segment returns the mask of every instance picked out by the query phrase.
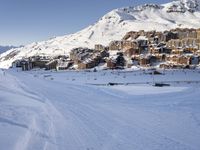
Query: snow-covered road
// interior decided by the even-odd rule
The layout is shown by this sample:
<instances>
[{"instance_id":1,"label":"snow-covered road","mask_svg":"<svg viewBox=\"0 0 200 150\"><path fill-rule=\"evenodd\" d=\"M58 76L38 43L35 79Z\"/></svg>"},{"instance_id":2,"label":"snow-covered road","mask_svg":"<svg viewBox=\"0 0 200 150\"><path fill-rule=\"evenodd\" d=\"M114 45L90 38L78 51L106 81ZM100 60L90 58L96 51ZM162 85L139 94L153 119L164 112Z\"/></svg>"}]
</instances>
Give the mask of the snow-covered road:
<instances>
[{"instance_id":1,"label":"snow-covered road","mask_svg":"<svg viewBox=\"0 0 200 150\"><path fill-rule=\"evenodd\" d=\"M147 85L135 85L111 87L95 86L82 83L74 82L68 80L70 76L66 77L64 73L60 74L52 73L52 77L48 79L41 76L24 72L7 71L6 73L0 72L0 149L13 150L11 149L22 150L110 150L173 150L199 150L200 146L200 97L200 84L195 84L165 87L160 88ZM91 72L90 77L95 78L94 82L97 82L99 78L96 73L93 77ZM71 78L78 80L79 76ZM196 80L199 75L195 74ZM144 80L149 77L143 76ZM85 78L84 74L80 77ZM191 76L191 80L195 78Z\"/></svg>"}]
</instances>

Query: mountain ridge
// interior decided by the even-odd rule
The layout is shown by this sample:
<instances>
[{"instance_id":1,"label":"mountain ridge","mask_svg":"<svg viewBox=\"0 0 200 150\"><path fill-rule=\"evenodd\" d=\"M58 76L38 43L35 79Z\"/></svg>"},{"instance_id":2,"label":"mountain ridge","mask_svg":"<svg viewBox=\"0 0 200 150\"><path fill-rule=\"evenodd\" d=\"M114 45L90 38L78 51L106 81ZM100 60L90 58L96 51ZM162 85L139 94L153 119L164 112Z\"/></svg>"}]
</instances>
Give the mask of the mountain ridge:
<instances>
[{"instance_id":1,"label":"mountain ridge","mask_svg":"<svg viewBox=\"0 0 200 150\"><path fill-rule=\"evenodd\" d=\"M11 46L13 45L5 46L0 45L0 54L6 51L14 48L19 48L16 46ZM21 47L21 46L20 45L20 47Z\"/></svg>"},{"instance_id":2,"label":"mountain ridge","mask_svg":"<svg viewBox=\"0 0 200 150\"><path fill-rule=\"evenodd\" d=\"M9 68L14 60L22 58L37 55L67 55L68 55L71 49L78 47L83 47L94 48L94 44L99 44L108 45L110 41L116 40L120 40L127 32L131 31L146 30L144 31L155 30L160 31L169 30L175 28L200 28L200 11L199 7L200 1L198 0L177 0L179 1L174 1L164 4L159 5L157 4L146 4L135 7L126 7L113 10L106 14L102 17L94 24L76 33L53 38L49 40L40 42L35 42L25 46L21 48L12 49L0 55L0 68ZM12 54L12 57L5 57L11 54Z\"/></svg>"}]
</instances>

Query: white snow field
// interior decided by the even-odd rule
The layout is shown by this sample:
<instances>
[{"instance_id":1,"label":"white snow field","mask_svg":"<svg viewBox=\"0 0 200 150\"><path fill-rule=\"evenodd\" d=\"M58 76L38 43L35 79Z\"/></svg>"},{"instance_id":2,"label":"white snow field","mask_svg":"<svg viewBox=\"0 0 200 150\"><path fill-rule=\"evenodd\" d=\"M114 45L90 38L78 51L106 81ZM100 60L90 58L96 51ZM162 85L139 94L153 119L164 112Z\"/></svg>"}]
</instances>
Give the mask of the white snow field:
<instances>
[{"instance_id":1,"label":"white snow field","mask_svg":"<svg viewBox=\"0 0 200 150\"><path fill-rule=\"evenodd\" d=\"M151 75L146 71L116 71L80 72L50 72L38 70L34 71L26 72L11 70L4 71L0 70L0 149L5 150L199 150L200 146L200 70L178 70L164 71L166 75ZM163 82L170 83L172 86L160 87L155 87L151 85L154 77L155 82ZM111 86L104 86L110 82L121 83L121 85Z\"/></svg>"}]
</instances>

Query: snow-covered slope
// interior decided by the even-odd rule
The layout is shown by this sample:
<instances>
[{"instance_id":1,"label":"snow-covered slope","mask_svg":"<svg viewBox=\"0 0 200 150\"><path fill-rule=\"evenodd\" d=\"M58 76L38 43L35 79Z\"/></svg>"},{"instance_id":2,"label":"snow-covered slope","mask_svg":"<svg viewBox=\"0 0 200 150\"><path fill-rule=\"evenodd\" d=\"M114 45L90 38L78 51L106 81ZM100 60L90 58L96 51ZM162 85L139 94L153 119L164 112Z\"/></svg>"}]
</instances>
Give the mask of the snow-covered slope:
<instances>
[{"instance_id":1,"label":"snow-covered slope","mask_svg":"<svg viewBox=\"0 0 200 150\"><path fill-rule=\"evenodd\" d=\"M0 46L0 54L4 52L13 48L18 48L15 46Z\"/></svg>"},{"instance_id":2,"label":"snow-covered slope","mask_svg":"<svg viewBox=\"0 0 200 150\"><path fill-rule=\"evenodd\" d=\"M200 144L200 98L200 75L199 70L189 70L165 71L165 75L161 75L155 76L155 81L169 82L172 85L168 87L154 87L145 83L152 82L152 76L142 71L113 71L83 72L63 72L33 71L25 72L9 70L4 72L0 70L0 149L3 150L99 150L199 150ZM90 84L97 83L119 82L124 83L137 83L139 84L114 86L95 86Z\"/></svg>"},{"instance_id":3,"label":"snow-covered slope","mask_svg":"<svg viewBox=\"0 0 200 150\"><path fill-rule=\"evenodd\" d=\"M116 9L103 16L99 21L92 25L74 34L58 37L46 41L33 43L24 47L10 50L5 53L0 55L0 68L8 68L14 60L18 59L22 57L37 55L51 55L68 54L72 48L79 47L86 47L93 48L95 44L99 44L107 45L110 41L115 40L121 39L125 34L127 32L134 30L136 31L141 30L157 30L161 31L170 29L178 27L199 28L200 26L200 10L199 8L200 0L180 0L176 1L173 1L169 3L160 5L148 4L136 7L131 7Z\"/></svg>"}]
</instances>

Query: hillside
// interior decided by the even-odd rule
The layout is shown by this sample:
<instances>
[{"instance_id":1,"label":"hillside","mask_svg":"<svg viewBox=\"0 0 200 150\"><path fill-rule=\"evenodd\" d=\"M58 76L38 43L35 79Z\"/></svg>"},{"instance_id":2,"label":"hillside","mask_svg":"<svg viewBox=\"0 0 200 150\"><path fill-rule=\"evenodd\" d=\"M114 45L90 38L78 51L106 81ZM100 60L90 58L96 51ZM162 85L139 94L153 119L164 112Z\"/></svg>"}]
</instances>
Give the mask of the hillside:
<instances>
[{"instance_id":1,"label":"hillside","mask_svg":"<svg viewBox=\"0 0 200 150\"><path fill-rule=\"evenodd\" d=\"M101 18L94 24L74 34L57 37L46 41L38 42L33 43L28 45L21 48L13 49L4 53L0 55L0 68L9 68L14 60L19 59L23 57L38 55L53 55L68 54L72 48L79 47L86 47L93 48L95 44L99 44L107 45L110 41L115 40L119 40L124 36L126 32L132 31L145 30L155 30L162 31L167 30L178 27L183 28L200 28L200 17L199 0L179 0L177 1L173 1L169 3L160 5L150 4L146 4L141 6L135 7L129 7L116 9L111 11Z\"/></svg>"},{"instance_id":2,"label":"hillside","mask_svg":"<svg viewBox=\"0 0 200 150\"><path fill-rule=\"evenodd\" d=\"M0 54L5 52L11 49L16 48L18 47L15 46L0 46Z\"/></svg>"}]
</instances>

